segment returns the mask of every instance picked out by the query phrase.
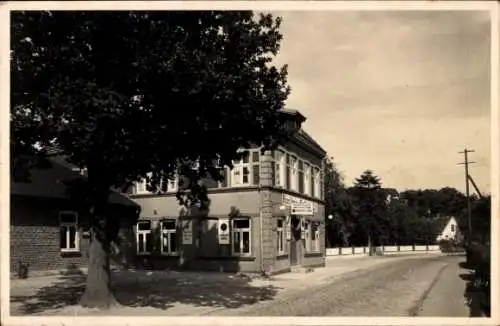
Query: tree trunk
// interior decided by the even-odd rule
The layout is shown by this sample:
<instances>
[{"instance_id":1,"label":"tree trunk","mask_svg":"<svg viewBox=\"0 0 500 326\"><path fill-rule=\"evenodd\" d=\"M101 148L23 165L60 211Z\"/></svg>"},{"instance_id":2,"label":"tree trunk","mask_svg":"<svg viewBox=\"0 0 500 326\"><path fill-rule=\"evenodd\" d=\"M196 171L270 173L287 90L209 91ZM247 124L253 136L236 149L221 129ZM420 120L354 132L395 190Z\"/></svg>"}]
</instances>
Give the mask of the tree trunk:
<instances>
[{"instance_id":1,"label":"tree trunk","mask_svg":"<svg viewBox=\"0 0 500 326\"><path fill-rule=\"evenodd\" d=\"M369 252L369 256L373 256L373 248L371 239L371 235L369 232L368 237L368 242Z\"/></svg>"},{"instance_id":2,"label":"tree trunk","mask_svg":"<svg viewBox=\"0 0 500 326\"><path fill-rule=\"evenodd\" d=\"M110 267L110 261L109 250L107 250L107 246L96 234L96 232L92 232L92 239L89 250L89 260L87 282L85 291L80 301L80 306L91 308L108 309L118 304L111 290Z\"/></svg>"},{"instance_id":3,"label":"tree trunk","mask_svg":"<svg viewBox=\"0 0 500 326\"><path fill-rule=\"evenodd\" d=\"M107 175L97 168L94 164L88 166L88 179L92 187L90 195L92 207L91 209L92 221L92 235L90 244L87 282L85 291L80 301L81 306L91 308L108 309L118 304L111 291L110 254L110 242L115 239L118 229L112 224L118 222L110 218L108 209L109 185L104 177Z\"/></svg>"}]
</instances>

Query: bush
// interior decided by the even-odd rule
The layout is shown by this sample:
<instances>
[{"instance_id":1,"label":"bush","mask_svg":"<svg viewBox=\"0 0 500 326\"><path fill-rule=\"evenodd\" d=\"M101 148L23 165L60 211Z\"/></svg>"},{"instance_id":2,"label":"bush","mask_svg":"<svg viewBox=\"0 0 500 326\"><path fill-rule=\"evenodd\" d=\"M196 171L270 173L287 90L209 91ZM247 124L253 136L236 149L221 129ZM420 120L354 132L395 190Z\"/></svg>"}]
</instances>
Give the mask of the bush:
<instances>
[{"instance_id":1,"label":"bush","mask_svg":"<svg viewBox=\"0 0 500 326\"><path fill-rule=\"evenodd\" d=\"M473 279L468 285L468 291L476 294L475 299L480 308L486 316L490 316L490 258L490 247L479 243L472 243L467 249L467 264L469 268L474 270Z\"/></svg>"},{"instance_id":2,"label":"bush","mask_svg":"<svg viewBox=\"0 0 500 326\"><path fill-rule=\"evenodd\" d=\"M453 240L442 240L438 242L439 247L442 253L449 253L462 252L463 250L462 246L457 242Z\"/></svg>"}]
</instances>

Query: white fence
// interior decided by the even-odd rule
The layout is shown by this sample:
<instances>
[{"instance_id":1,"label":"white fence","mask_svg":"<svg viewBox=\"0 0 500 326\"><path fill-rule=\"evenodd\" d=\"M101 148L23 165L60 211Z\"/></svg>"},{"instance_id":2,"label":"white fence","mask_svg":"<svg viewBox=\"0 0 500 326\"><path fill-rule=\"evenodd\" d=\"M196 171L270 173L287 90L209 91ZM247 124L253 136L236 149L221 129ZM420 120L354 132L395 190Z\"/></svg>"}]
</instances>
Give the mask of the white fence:
<instances>
[{"instance_id":1,"label":"white fence","mask_svg":"<svg viewBox=\"0 0 500 326\"><path fill-rule=\"evenodd\" d=\"M388 246L376 247L378 252L379 251L385 254L412 253L431 252L440 252L440 249L438 245L416 245L414 246ZM344 247L340 248L326 248L326 256L359 256L368 255L369 251L368 247Z\"/></svg>"}]
</instances>

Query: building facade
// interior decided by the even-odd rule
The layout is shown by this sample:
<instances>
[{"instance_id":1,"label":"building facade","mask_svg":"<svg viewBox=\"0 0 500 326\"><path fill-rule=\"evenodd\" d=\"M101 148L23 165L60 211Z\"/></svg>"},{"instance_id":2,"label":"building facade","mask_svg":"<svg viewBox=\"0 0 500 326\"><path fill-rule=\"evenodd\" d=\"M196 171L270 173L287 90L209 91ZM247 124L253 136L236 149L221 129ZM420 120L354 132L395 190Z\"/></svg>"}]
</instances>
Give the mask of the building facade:
<instances>
[{"instance_id":1,"label":"building facade","mask_svg":"<svg viewBox=\"0 0 500 326\"><path fill-rule=\"evenodd\" d=\"M298 130L293 138L278 150L261 152L258 147L245 150L245 155L239 162L235 162L234 169L224 168L224 181L205 180L210 202L207 210L201 211L195 207L187 210L179 206L176 196L177 180L170 180L165 193L149 193L144 183L137 183L129 197L141 206L140 220L135 228L137 260L138 264L160 269L169 268L267 273L271 274L288 271L295 266L325 266L325 228L323 190L323 164L326 153L299 125L306 119L297 111L288 111L292 121L299 121Z\"/></svg>"},{"instance_id":2,"label":"building facade","mask_svg":"<svg viewBox=\"0 0 500 326\"><path fill-rule=\"evenodd\" d=\"M88 263L88 250L90 243L90 216L79 198L72 198L68 195L65 183L82 177L79 172L75 171L59 157L50 158L51 166L47 168L31 170L31 178L17 178L11 177L10 184L10 271L14 277L21 264L28 266L30 271L44 271L86 267ZM114 213L120 220L120 235L133 235L133 228L137 220L137 213L140 208L136 203L118 192L111 192L108 207L110 216ZM125 247L136 244L129 236L130 242L124 237L120 243L124 246L120 249L121 253L131 252ZM124 258L116 255L117 263L121 263Z\"/></svg>"}]
</instances>

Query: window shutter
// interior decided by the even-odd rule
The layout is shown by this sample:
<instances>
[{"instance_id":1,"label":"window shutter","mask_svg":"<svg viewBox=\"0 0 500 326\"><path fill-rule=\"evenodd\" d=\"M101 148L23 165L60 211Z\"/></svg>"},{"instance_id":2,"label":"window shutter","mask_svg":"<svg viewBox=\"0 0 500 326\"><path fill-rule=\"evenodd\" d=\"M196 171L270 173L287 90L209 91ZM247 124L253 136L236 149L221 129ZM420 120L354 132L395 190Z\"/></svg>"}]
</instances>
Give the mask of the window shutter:
<instances>
[{"instance_id":1,"label":"window shutter","mask_svg":"<svg viewBox=\"0 0 500 326\"><path fill-rule=\"evenodd\" d=\"M260 166L258 164L254 164L252 168L253 172L253 179L252 181L253 185L260 185Z\"/></svg>"},{"instance_id":2,"label":"window shutter","mask_svg":"<svg viewBox=\"0 0 500 326\"><path fill-rule=\"evenodd\" d=\"M271 163L271 171L272 185L274 186L278 185L276 183L276 164L273 160Z\"/></svg>"}]
</instances>

